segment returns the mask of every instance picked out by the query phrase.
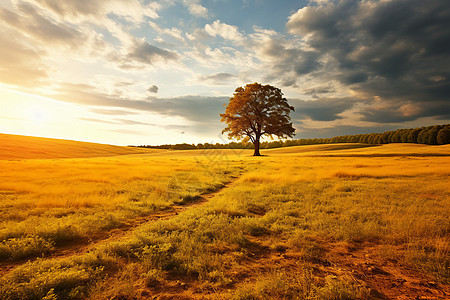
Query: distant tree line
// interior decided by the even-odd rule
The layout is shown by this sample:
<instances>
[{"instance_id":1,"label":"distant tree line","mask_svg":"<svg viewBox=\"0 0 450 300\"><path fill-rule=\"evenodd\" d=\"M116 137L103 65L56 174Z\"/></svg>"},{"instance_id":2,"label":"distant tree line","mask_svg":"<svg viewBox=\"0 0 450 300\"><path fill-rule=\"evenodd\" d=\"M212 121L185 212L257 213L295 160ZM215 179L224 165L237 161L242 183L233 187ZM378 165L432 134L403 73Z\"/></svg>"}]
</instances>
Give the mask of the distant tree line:
<instances>
[{"instance_id":1,"label":"distant tree line","mask_svg":"<svg viewBox=\"0 0 450 300\"><path fill-rule=\"evenodd\" d=\"M281 140L261 142L260 148L264 149L305 145L340 143L356 143L377 144L400 143L410 143L436 145L450 144L450 124L444 125L437 125L418 128L406 129L400 129L393 131L388 131L381 133L376 133L352 135L337 136L330 138L296 139L281 141ZM176 150L211 149L252 149L254 145L250 142L232 142L227 144L222 144L218 143L214 144L210 143L190 144L185 143L181 144L169 144L157 146L143 145L137 147Z\"/></svg>"}]
</instances>

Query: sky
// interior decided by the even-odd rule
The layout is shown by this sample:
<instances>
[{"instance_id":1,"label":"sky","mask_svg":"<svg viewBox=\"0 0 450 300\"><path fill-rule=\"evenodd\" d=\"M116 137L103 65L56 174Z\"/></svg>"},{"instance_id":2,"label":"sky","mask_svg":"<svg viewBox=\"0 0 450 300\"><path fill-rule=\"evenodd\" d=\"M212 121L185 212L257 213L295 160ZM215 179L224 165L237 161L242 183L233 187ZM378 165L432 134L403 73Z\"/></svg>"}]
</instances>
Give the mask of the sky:
<instances>
[{"instance_id":1,"label":"sky","mask_svg":"<svg viewBox=\"0 0 450 300\"><path fill-rule=\"evenodd\" d=\"M237 87L256 82L278 86L295 110L291 115L297 138L328 137L450 123L450 0L277 0L157 0L113 0L91 1L67 0L0 0L0 132L123 145L156 145L170 143L184 143L227 142L219 115Z\"/></svg>"}]
</instances>

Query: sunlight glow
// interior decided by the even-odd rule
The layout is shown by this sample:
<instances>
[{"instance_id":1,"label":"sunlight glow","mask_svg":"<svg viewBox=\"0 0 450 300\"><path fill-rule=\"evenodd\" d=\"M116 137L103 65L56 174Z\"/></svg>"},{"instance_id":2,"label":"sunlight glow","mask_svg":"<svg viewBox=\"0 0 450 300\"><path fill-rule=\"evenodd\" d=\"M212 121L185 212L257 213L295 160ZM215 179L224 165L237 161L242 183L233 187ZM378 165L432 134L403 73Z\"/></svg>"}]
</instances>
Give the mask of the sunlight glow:
<instances>
[{"instance_id":1,"label":"sunlight glow","mask_svg":"<svg viewBox=\"0 0 450 300\"><path fill-rule=\"evenodd\" d=\"M52 116L50 112L44 108L36 107L30 107L29 109L28 107L28 112L27 114L29 119L36 122L44 122L48 121L51 116Z\"/></svg>"},{"instance_id":2,"label":"sunlight glow","mask_svg":"<svg viewBox=\"0 0 450 300\"><path fill-rule=\"evenodd\" d=\"M48 98L7 89L0 88L0 132L5 133L34 136L75 139L81 139L73 134L78 131L79 118L87 113L87 109L81 107L76 105L59 102ZM85 137L88 139L92 137Z\"/></svg>"},{"instance_id":3,"label":"sunlight glow","mask_svg":"<svg viewBox=\"0 0 450 300\"><path fill-rule=\"evenodd\" d=\"M185 126L182 118L170 118L150 113L135 113L131 111L129 115L123 116L114 113L112 108L103 113L93 106L80 105L58 101L45 97L0 87L0 133L55 138L119 145L133 145L174 143L183 136L180 130L172 130L173 134L169 135L162 131L160 126L171 125ZM124 124L130 127L124 129Z\"/></svg>"}]
</instances>

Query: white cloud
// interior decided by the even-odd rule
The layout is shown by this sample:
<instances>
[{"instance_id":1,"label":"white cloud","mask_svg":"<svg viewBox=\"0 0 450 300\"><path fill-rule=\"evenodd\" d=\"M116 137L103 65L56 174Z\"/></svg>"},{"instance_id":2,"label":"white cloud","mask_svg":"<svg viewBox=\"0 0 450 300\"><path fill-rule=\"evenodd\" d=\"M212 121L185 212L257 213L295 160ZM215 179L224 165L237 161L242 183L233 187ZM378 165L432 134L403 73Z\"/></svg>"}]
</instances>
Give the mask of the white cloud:
<instances>
[{"instance_id":1,"label":"white cloud","mask_svg":"<svg viewBox=\"0 0 450 300\"><path fill-rule=\"evenodd\" d=\"M219 36L227 40L229 40L239 42L243 41L244 39L243 35L240 33L238 27L236 26L229 25L225 23L223 23L219 20L217 20L210 24L205 25L205 31L210 35L216 37L214 36Z\"/></svg>"},{"instance_id":2,"label":"white cloud","mask_svg":"<svg viewBox=\"0 0 450 300\"><path fill-rule=\"evenodd\" d=\"M310 0L308 1L312 4L315 4L321 6L322 6L332 3L332 0Z\"/></svg>"},{"instance_id":3,"label":"white cloud","mask_svg":"<svg viewBox=\"0 0 450 300\"><path fill-rule=\"evenodd\" d=\"M91 1L67 0L29 0L30 3L33 3L41 7L56 16L62 19L78 23L79 22L88 21L100 24L106 19L108 14L113 14L117 16L122 17L129 22L136 23L140 23L144 21L146 17L154 19L158 18L159 16L157 12L162 6L156 2L151 2L147 4L143 4L137 0L113 0Z\"/></svg>"},{"instance_id":4,"label":"white cloud","mask_svg":"<svg viewBox=\"0 0 450 300\"><path fill-rule=\"evenodd\" d=\"M202 67L201 73L204 73L204 68L208 68L213 73L218 71L236 73L256 67L253 54L244 51L240 51L234 48L224 47L213 48L206 46L203 48L199 47L189 52L184 53L185 57L195 60L196 64Z\"/></svg>"},{"instance_id":5,"label":"white cloud","mask_svg":"<svg viewBox=\"0 0 450 300\"><path fill-rule=\"evenodd\" d=\"M71 51L71 57L76 56L85 56L98 51L103 54L106 51L107 45L103 38L102 34L98 33L86 26L72 26L72 24L62 23L50 17L45 15L45 12L37 10L33 6L26 4L21 4L16 6L15 12L0 7L0 25L7 26L25 35L22 39L23 42L28 41L35 47L41 46L49 52ZM59 48L55 51L55 47Z\"/></svg>"},{"instance_id":6,"label":"white cloud","mask_svg":"<svg viewBox=\"0 0 450 300\"><path fill-rule=\"evenodd\" d=\"M207 18L208 16L208 9L200 4L200 0L183 0L183 3L187 6L189 11L193 16Z\"/></svg>"},{"instance_id":7,"label":"white cloud","mask_svg":"<svg viewBox=\"0 0 450 300\"><path fill-rule=\"evenodd\" d=\"M185 43L185 39L183 36L183 32L179 29L174 27L172 28L163 28L154 22L149 22L149 24L158 34L165 35L169 36L183 43Z\"/></svg>"},{"instance_id":8,"label":"white cloud","mask_svg":"<svg viewBox=\"0 0 450 300\"><path fill-rule=\"evenodd\" d=\"M1 48L0 69L4 69L8 75L0 80L5 83L23 86L33 86L38 88L48 84L44 79L56 78L62 73L60 67L69 61L76 61L80 63L96 61L107 56L113 49L104 39L102 34L85 25L75 26L70 23L63 23L53 18L43 10L29 4L20 4L16 3L14 12L0 6L0 32L5 41L0 44L8 46Z\"/></svg>"},{"instance_id":9,"label":"white cloud","mask_svg":"<svg viewBox=\"0 0 450 300\"><path fill-rule=\"evenodd\" d=\"M187 38L191 41L203 41L211 37L204 29L198 28L191 33L186 34Z\"/></svg>"},{"instance_id":10,"label":"white cloud","mask_svg":"<svg viewBox=\"0 0 450 300\"><path fill-rule=\"evenodd\" d=\"M6 28L0 27L0 44L5 46L0 47L0 82L17 86L26 87L31 87L39 83L47 82L48 78L48 68L43 59L45 55L43 51L25 43L23 41L24 36L21 34Z\"/></svg>"}]
</instances>

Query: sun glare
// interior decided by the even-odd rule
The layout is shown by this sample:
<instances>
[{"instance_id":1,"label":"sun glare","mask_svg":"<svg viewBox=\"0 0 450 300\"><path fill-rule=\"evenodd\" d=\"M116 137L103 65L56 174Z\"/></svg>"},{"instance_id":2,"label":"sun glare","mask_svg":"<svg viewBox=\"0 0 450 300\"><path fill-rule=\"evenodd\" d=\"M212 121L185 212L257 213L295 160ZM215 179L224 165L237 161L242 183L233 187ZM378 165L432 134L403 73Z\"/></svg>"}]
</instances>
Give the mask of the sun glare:
<instances>
[{"instance_id":1,"label":"sun glare","mask_svg":"<svg viewBox=\"0 0 450 300\"><path fill-rule=\"evenodd\" d=\"M85 110L74 105L60 102L47 98L35 95L0 88L0 132L5 133L48 137L67 138L71 138L75 129L73 128L76 123ZM72 137L75 139L79 137Z\"/></svg>"},{"instance_id":2,"label":"sun glare","mask_svg":"<svg viewBox=\"0 0 450 300\"><path fill-rule=\"evenodd\" d=\"M48 98L16 91L6 90L0 90L0 95L1 113L0 117L5 116L13 117L17 120L23 120L25 123L30 121L37 124L48 122L58 122L63 120L70 116L70 109L68 109L66 104L55 101Z\"/></svg>"},{"instance_id":3,"label":"sun glare","mask_svg":"<svg viewBox=\"0 0 450 300\"><path fill-rule=\"evenodd\" d=\"M90 107L82 106L72 103L67 103L40 96L0 87L0 133L65 139L113 144L129 145L139 143L141 139L139 129L135 129L121 133L120 121L114 121L108 122L108 116L99 115L92 112ZM139 121L145 124L147 116L143 116ZM136 128L138 125L132 126ZM115 125L115 122L120 125ZM121 138L116 137L120 135Z\"/></svg>"},{"instance_id":4,"label":"sun glare","mask_svg":"<svg viewBox=\"0 0 450 300\"><path fill-rule=\"evenodd\" d=\"M46 108L34 107L30 107L28 110L27 117L29 120L40 123L43 122L50 121L52 116L51 112L47 109Z\"/></svg>"}]
</instances>

